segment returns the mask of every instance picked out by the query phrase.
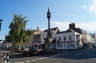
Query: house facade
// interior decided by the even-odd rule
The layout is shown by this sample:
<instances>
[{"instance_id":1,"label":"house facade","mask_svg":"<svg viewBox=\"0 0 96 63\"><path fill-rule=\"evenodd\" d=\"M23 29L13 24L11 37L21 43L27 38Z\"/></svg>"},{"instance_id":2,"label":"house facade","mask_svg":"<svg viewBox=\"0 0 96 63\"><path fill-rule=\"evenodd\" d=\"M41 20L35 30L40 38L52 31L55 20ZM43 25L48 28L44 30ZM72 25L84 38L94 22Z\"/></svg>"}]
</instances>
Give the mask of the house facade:
<instances>
[{"instance_id":1,"label":"house facade","mask_svg":"<svg viewBox=\"0 0 96 63\"><path fill-rule=\"evenodd\" d=\"M75 49L82 48L83 47L82 36L81 34L76 32L72 30L70 30L70 32L65 31L57 33L54 37L54 38L56 41L56 49Z\"/></svg>"},{"instance_id":2,"label":"house facade","mask_svg":"<svg viewBox=\"0 0 96 63\"><path fill-rule=\"evenodd\" d=\"M69 29L68 29L65 31L59 32L55 34L54 38L56 41L56 49L76 49L84 47L83 46L83 39L82 32L80 28L76 28L74 23L70 23L72 24L69 24Z\"/></svg>"}]
</instances>

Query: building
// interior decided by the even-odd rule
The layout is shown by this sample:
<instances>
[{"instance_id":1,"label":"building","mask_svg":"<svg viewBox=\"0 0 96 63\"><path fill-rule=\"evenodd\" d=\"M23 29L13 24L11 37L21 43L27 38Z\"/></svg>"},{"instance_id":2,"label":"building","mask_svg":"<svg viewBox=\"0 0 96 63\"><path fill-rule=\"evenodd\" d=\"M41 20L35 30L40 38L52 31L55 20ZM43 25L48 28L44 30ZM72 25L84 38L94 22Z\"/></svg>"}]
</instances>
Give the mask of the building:
<instances>
[{"instance_id":1,"label":"building","mask_svg":"<svg viewBox=\"0 0 96 63\"><path fill-rule=\"evenodd\" d=\"M23 45L23 48L31 48L32 46L41 44L42 40L41 39L41 34L42 32L39 28L38 26L36 30L33 30L33 35L31 40L27 43Z\"/></svg>"},{"instance_id":2,"label":"building","mask_svg":"<svg viewBox=\"0 0 96 63\"><path fill-rule=\"evenodd\" d=\"M55 27L50 29L52 35L52 39L53 39L55 34L61 31L59 29L58 27ZM44 34L47 35L47 33L48 29L46 29L45 31L44 29ZM46 38L45 36L44 38Z\"/></svg>"},{"instance_id":3,"label":"building","mask_svg":"<svg viewBox=\"0 0 96 63\"><path fill-rule=\"evenodd\" d=\"M31 41L27 44L24 45L24 47L31 47L35 45L39 45L43 48L45 48L45 41L47 37L47 33L48 29L47 29L43 31L40 30L38 26L36 30L32 30L34 31L33 35L34 34ZM56 33L61 31L59 29L58 27L55 27L50 29L52 34L52 42L55 41L53 39ZM53 44L54 43L52 43L52 44Z\"/></svg>"},{"instance_id":4,"label":"building","mask_svg":"<svg viewBox=\"0 0 96 63\"><path fill-rule=\"evenodd\" d=\"M91 47L93 46L89 44L92 44L94 39L89 35L91 34L89 34L85 31L79 28L77 28L75 27L75 23L71 23L70 25L69 23L69 28L65 31L61 31L61 33L58 27L52 28L50 29L52 36L52 41L50 45L50 48L63 49L71 49L86 48ZM31 41L27 44L27 46L31 46L30 47L34 45L41 45L41 47L45 48L45 42L48 36L47 35L48 29L47 29L43 31L41 31L38 27L36 28L38 29L34 30L34 34Z\"/></svg>"},{"instance_id":5,"label":"building","mask_svg":"<svg viewBox=\"0 0 96 63\"><path fill-rule=\"evenodd\" d=\"M56 36L55 34L54 38L56 41L56 49L76 49L84 47L83 46L82 35L80 29L76 28L75 29L75 24L73 23L71 24L69 24L69 29L68 30L56 33ZM79 32L80 32L80 33L79 34Z\"/></svg>"},{"instance_id":6,"label":"building","mask_svg":"<svg viewBox=\"0 0 96 63\"><path fill-rule=\"evenodd\" d=\"M2 41L2 49L8 49L12 48L12 43L4 41L3 43Z\"/></svg>"},{"instance_id":7,"label":"building","mask_svg":"<svg viewBox=\"0 0 96 63\"><path fill-rule=\"evenodd\" d=\"M75 27L75 23L71 23L70 25L69 23L69 29L68 30L56 33L56 36L55 34L54 38L56 41L56 49L74 49L83 48L81 47L86 48L92 48L95 41L93 37L85 31L79 28L77 28Z\"/></svg>"},{"instance_id":8,"label":"building","mask_svg":"<svg viewBox=\"0 0 96 63\"><path fill-rule=\"evenodd\" d=\"M56 33L60 32L60 31L58 27L55 27L50 29L52 36L51 34L52 38L51 36L51 42L49 46L49 48L56 48L55 44L56 46L56 39L55 41L54 37L56 34ZM44 36L45 39L48 37L47 34L48 29L44 30L44 33L43 34L45 35L41 35ZM44 39L44 43L45 45L45 41Z\"/></svg>"}]
</instances>

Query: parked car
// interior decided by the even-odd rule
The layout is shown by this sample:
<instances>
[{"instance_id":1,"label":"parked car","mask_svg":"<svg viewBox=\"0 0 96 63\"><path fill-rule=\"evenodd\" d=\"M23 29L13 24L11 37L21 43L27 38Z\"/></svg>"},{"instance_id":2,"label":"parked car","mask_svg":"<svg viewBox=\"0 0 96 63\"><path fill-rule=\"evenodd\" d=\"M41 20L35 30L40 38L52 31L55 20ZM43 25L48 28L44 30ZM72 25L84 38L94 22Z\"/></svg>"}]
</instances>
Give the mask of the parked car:
<instances>
[{"instance_id":1,"label":"parked car","mask_svg":"<svg viewBox=\"0 0 96 63\"><path fill-rule=\"evenodd\" d=\"M23 55L28 56L32 55L36 55L42 52L42 49L40 49L36 47L31 47L33 48L26 48L22 50Z\"/></svg>"},{"instance_id":2,"label":"parked car","mask_svg":"<svg viewBox=\"0 0 96 63\"><path fill-rule=\"evenodd\" d=\"M18 53L22 52L23 48L14 48L14 51Z\"/></svg>"},{"instance_id":3,"label":"parked car","mask_svg":"<svg viewBox=\"0 0 96 63\"><path fill-rule=\"evenodd\" d=\"M31 55L29 54L32 53L32 51L28 48L24 48L22 51L23 55L27 56Z\"/></svg>"}]
</instances>

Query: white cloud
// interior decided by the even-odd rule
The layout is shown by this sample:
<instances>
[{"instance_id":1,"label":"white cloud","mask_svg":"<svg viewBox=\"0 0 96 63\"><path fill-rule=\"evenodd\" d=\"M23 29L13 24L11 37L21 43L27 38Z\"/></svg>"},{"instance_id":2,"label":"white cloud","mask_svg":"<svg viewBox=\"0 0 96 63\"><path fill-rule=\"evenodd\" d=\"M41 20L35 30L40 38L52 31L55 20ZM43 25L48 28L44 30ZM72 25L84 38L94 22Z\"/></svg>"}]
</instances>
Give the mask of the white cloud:
<instances>
[{"instance_id":1,"label":"white cloud","mask_svg":"<svg viewBox=\"0 0 96 63\"><path fill-rule=\"evenodd\" d=\"M87 9L91 12L96 13L96 0L90 0L90 4L88 5L84 5L83 8L86 9Z\"/></svg>"},{"instance_id":2,"label":"white cloud","mask_svg":"<svg viewBox=\"0 0 96 63\"><path fill-rule=\"evenodd\" d=\"M60 30L63 31L67 29L68 29L69 22L65 22L61 21L63 22L59 21L52 21L51 24L52 27L59 27Z\"/></svg>"},{"instance_id":3,"label":"white cloud","mask_svg":"<svg viewBox=\"0 0 96 63\"><path fill-rule=\"evenodd\" d=\"M84 8L82 9L87 9L87 6L85 5L81 6Z\"/></svg>"},{"instance_id":4,"label":"white cloud","mask_svg":"<svg viewBox=\"0 0 96 63\"><path fill-rule=\"evenodd\" d=\"M96 24L94 23L85 23L81 22L83 23L75 23L76 25L76 27L78 27L87 31L88 32L96 32ZM64 31L69 28L69 24L73 22L65 21L52 21L51 23L51 27L60 27L58 28L62 31Z\"/></svg>"}]
</instances>

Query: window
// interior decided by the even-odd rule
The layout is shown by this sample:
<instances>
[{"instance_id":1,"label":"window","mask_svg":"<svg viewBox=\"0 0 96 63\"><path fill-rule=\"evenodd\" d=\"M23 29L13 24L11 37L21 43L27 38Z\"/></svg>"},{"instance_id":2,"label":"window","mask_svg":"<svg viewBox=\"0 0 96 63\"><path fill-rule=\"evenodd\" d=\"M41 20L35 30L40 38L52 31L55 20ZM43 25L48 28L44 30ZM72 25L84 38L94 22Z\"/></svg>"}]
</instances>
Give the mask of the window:
<instances>
[{"instance_id":1,"label":"window","mask_svg":"<svg viewBox=\"0 0 96 63\"><path fill-rule=\"evenodd\" d=\"M56 40L57 40L56 36L55 39Z\"/></svg>"},{"instance_id":2,"label":"window","mask_svg":"<svg viewBox=\"0 0 96 63\"><path fill-rule=\"evenodd\" d=\"M68 47L75 47L74 43L70 42L66 44L68 44Z\"/></svg>"},{"instance_id":3,"label":"window","mask_svg":"<svg viewBox=\"0 0 96 63\"><path fill-rule=\"evenodd\" d=\"M69 40L71 41L72 40L72 36L69 36Z\"/></svg>"},{"instance_id":4,"label":"window","mask_svg":"<svg viewBox=\"0 0 96 63\"><path fill-rule=\"evenodd\" d=\"M66 48L66 43L64 43L64 48Z\"/></svg>"},{"instance_id":5,"label":"window","mask_svg":"<svg viewBox=\"0 0 96 63\"><path fill-rule=\"evenodd\" d=\"M76 35L77 41L80 41L80 35Z\"/></svg>"},{"instance_id":6,"label":"window","mask_svg":"<svg viewBox=\"0 0 96 63\"><path fill-rule=\"evenodd\" d=\"M63 44L62 43L58 43L57 46L59 47L63 47Z\"/></svg>"},{"instance_id":7,"label":"window","mask_svg":"<svg viewBox=\"0 0 96 63\"><path fill-rule=\"evenodd\" d=\"M59 36L59 41L61 41L61 38Z\"/></svg>"},{"instance_id":8,"label":"window","mask_svg":"<svg viewBox=\"0 0 96 63\"><path fill-rule=\"evenodd\" d=\"M76 35L77 45L79 45L80 39L80 35Z\"/></svg>"},{"instance_id":9,"label":"window","mask_svg":"<svg viewBox=\"0 0 96 63\"><path fill-rule=\"evenodd\" d=\"M70 43L71 48L72 47L75 47L74 43Z\"/></svg>"},{"instance_id":10,"label":"window","mask_svg":"<svg viewBox=\"0 0 96 63\"><path fill-rule=\"evenodd\" d=\"M64 37L64 41L66 41L66 37Z\"/></svg>"},{"instance_id":11,"label":"window","mask_svg":"<svg viewBox=\"0 0 96 63\"><path fill-rule=\"evenodd\" d=\"M70 47L70 43L69 42L67 43L68 47Z\"/></svg>"}]
</instances>

